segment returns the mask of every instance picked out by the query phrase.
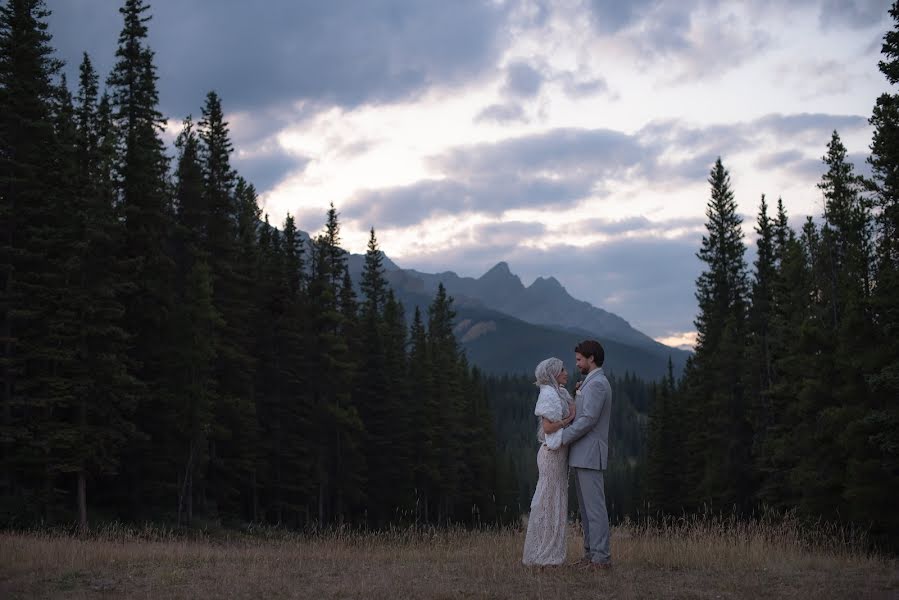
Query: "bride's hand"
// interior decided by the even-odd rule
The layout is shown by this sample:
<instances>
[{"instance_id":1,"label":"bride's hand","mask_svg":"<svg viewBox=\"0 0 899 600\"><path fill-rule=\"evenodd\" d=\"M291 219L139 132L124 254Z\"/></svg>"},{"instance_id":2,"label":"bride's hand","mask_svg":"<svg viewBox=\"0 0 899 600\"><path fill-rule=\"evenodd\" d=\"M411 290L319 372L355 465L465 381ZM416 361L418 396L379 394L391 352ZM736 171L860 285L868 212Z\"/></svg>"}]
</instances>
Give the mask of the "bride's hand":
<instances>
[{"instance_id":1,"label":"bride's hand","mask_svg":"<svg viewBox=\"0 0 899 600\"><path fill-rule=\"evenodd\" d=\"M576 411L576 405L574 402L570 401L569 400L568 405L569 414L572 418L574 418Z\"/></svg>"}]
</instances>

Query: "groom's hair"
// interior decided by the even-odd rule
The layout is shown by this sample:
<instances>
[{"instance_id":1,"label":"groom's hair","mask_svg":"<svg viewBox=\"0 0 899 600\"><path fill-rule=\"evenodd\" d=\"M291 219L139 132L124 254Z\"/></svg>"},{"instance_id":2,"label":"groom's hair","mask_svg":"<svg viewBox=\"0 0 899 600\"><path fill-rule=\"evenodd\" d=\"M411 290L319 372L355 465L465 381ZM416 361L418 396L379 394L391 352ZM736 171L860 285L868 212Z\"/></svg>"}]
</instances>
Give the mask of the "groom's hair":
<instances>
[{"instance_id":1,"label":"groom's hair","mask_svg":"<svg viewBox=\"0 0 899 600\"><path fill-rule=\"evenodd\" d=\"M592 356L597 367L602 367L604 360L604 350L601 344L595 340L584 340L577 345L574 352L578 353L587 358Z\"/></svg>"}]
</instances>

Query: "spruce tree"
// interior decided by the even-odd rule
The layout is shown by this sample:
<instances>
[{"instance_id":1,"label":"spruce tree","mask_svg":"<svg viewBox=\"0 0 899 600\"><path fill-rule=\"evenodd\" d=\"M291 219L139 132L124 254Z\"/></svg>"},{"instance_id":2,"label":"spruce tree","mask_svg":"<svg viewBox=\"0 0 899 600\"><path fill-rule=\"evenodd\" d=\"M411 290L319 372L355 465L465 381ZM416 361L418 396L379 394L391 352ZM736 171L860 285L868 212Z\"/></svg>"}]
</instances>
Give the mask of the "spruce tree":
<instances>
[{"instance_id":1,"label":"spruce tree","mask_svg":"<svg viewBox=\"0 0 899 600\"><path fill-rule=\"evenodd\" d=\"M402 371L392 373L387 363L387 328L384 312L387 286L381 256L374 229L371 229L360 285L363 296L359 336L359 370L354 393L359 398L365 398L364 402L359 403L359 412L366 431L366 447L371 449L368 458L368 508L371 519L378 525L384 525L394 508L396 480L392 473L393 443L397 430L396 416L393 404L397 402L392 385Z\"/></svg>"},{"instance_id":2,"label":"spruce tree","mask_svg":"<svg viewBox=\"0 0 899 600\"><path fill-rule=\"evenodd\" d=\"M173 399L174 425L172 429L172 470L178 474L177 491L177 519L179 524L192 522L195 507L205 502L205 474L208 468L208 445L213 423L212 415L216 386L214 371L216 354L215 333L221 326L221 318L213 303L212 277L206 252L204 185L200 156L199 141L191 118L187 117L176 142L179 153L176 170L175 203L177 212L176 251L178 266L178 301L173 312L176 336Z\"/></svg>"},{"instance_id":3,"label":"spruce tree","mask_svg":"<svg viewBox=\"0 0 899 600\"><path fill-rule=\"evenodd\" d=\"M47 458L34 429L46 420L51 370L46 357L53 356L53 345L44 318L52 308L51 299L58 265L54 265L48 252L52 228L63 215L55 213L53 181L45 175L52 172L56 151L56 139L52 115L56 91L53 80L61 65L53 57L46 20L49 15L42 0L15 0L0 6L0 177L0 220L3 234L1 263L0 303L3 387L2 392L2 480L0 493L23 513L36 509L48 516L52 484L47 475ZM40 501L29 500L28 495L42 488Z\"/></svg>"},{"instance_id":4,"label":"spruce tree","mask_svg":"<svg viewBox=\"0 0 899 600\"><path fill-rule=\"evenodd\" d=\"M364 438L364 427L357 408L352 401L352 389L356 367L349 349L349 340L341 335L349 329L343 319L355 317L353 303L344 283L346 271L345 251L340 248L338 213L333 206L329 209L325 232L317 237L312 245L311 270L309 285L310 321L310 339L317 351L310 357L309 372L313 374L309 387L315 409L315 422L320 424L315 433L316 469L316 505L312 511L321 525L347 519L350 515L349 507L360 506L364 499L365 462L361 444Z\"/></svg>"},{"instance_id":5,"label":"spruce tree","mask_svg":"<svg viewBox=\"0 0 899 600\"><path fill-rule=\"evenodd\" d=\"M752 444L753 463L757 462L763 453L764 438L771 424L770 417L772 412L770 392L775 380L772 335L772 323L775 306L776 267L775 258L775 222L768 216L768 206L763 194L761 201L755 230L757 234L757 255L751 288L748 318L749 347L747 357L747 371L748 417L754 433Z\"/></svg>"},{"instance_id":6,"label":"spruce tree","mask_svg":"<svg viewBox=\"0 0 899 600\"><path fill-rule=\"evenodd\" d=\"M751 493L750 462L749 450L751 442L743 368L746 354L747 279L741 225L728 174L719 157L710 174L711 196L706 210L708 235L704 236L698 256L706 266L697 281L698 316L696 320L697 338L695 359L685 373L687 409L695 424L687 441L691 457L687 475L695 504L706 503L718 510L745 509Z\"/></svg>"},{"instance_id":7,"label":"spruce tree","mask_svg":"<svg viewBox=\"0 0 899 600\"><path fill-rule=\"evenodd\" d=\"M127 353L128 336L123 327L124 308L119 287L124 269L115 256L120 243L120 230L104 170L105 161L97 102L97 78L87 54L81 64L75 134L76 164L77 175L69 182L72 204L71 220L77 228L70 247L73 256L67 278L72 283L69 301L77 328L75 347L76 366L71 378L75 386L76 410L71 414L76 427L70 464L77 476L77 499L79 522L82 528L87 528L87 483L97 483L102 475L119 474L121 467L121 452L132 439L135 428L133 413L136 383L128 370Z\"/></svg>"},{"instance_id":8,"label":"spruce tree","mask_svg":"<svg viewBox=\"0 0 899 600\"><path fill-rule=\"evenodd\" d=\"M440 475L437 485L437 522L443 524L456 518L454 511L458 495L461 491L459 487L462 447L457 433L461 428L461 403L463 375L459 361L460 352L457 341L453 333L453 321L456 313L452 308L453 299L448 295L444 286L440 283L435 297L428 310L428 346L433 368L433 382L432 393L438 409L438 417L435 437Z\"/></svg>"},{"instance_id":9,"label":"spruce tree","mask_svg":"<svg viewBox=\"0 0 899 600\"><path fill-rule=\"evenodd\" d=\"M107 80L110 96L111 117L117 148L115 166L116 198L126 228L119 253L127 262L123 282L125 313L125 328L129 335L131 369L143 387L138 399L135 418L143 433L143 442L131 446L128 458L130 479L123 490L130 495L132 515L140 514L160 496L175 498L177 484L168 469L168 462L153 451L155 440L165 439L171 428L169 406L172 394L170 387L173 349L173 335L169 318L172 310L175 267L172 254L173 216L167 179L168 162L160 134L164 120L158 109L154 54L147 44L148 5L141 0L127 0L121 9L123 27L119 36L115 65Z\"/></svg>"},{"instance_id":10,"label":"spruce tree","mask_svg":"<svg viewBox=\"0 0 899 600\"><path fill-rule=\"evenodd\" d=\"M410 409L410 416L414 426L412 434L412 446L416 449L412 471L416 496L415 507L415 515L416 523L428 523L436 520L436 514L440 475L438 456L439 449L437 436L438 432L440 407L434 388L433 363L426 330L419 307L416 306L410 332L410 343L408 379L411 385L413 400Z\"/></svg>"},{"instance_id":11,"label":"spruce tree","mask_svg":"<svg viewBox=\"0 0 899 600\"><path fill-rule=\"evenodd\" d=\"M871 307L878 332L877 351L873 354L867 377L870 387L870 412L853 428L858 450L849 467L849 493L858 516L879 524L874 534L880 539L895 539L899 528L899 520L888 506L891 501L888 490L896 487L899 474L899 412L894 399L899 397L899 125L899 95L895 91L899 76L899 4L894 2L889 11L893 21L893 28L885 34L882 50L884 58L878 65L892 89L878 98L869 121L874 130L868 161L873 176L868 183L875 214L875 235L874 278L876 282L871 295Z\"/></svg>"}]
</instances>

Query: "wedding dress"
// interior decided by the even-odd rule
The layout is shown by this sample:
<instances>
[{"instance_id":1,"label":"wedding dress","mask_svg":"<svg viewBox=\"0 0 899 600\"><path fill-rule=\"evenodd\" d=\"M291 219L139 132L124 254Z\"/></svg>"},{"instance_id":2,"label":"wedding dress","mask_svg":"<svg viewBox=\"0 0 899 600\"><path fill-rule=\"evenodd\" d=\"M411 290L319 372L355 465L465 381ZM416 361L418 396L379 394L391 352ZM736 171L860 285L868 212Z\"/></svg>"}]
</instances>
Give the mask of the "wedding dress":
<instances>
[{"instance_id":1,"label":"wedding dress","mask_svg":"<svg viewBox=\"0 0 899 600\"><path fill-rule=\"evenodd\" d=\"M529 566L558 565L564 563L566 556L567 513L568 501L568 446L561 446L562 429L550 435L544 434L541 419L538 431L538 439L541 443L537 456L538 480L530 509L522 563ZM551 421L558 421L568 415L568 403L552 386L542 385L535 412L538 417L545 417Z\"/></svg>"}]
</instances>

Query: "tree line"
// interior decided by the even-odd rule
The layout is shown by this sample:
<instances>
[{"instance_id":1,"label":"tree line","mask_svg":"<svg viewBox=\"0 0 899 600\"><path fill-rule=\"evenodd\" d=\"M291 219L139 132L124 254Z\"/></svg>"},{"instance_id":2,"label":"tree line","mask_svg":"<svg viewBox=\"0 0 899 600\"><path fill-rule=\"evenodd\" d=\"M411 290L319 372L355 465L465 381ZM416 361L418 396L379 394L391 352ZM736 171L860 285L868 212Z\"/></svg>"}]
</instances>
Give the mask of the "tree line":
<instances>
[{"instance_id":1,"label":"tree line","mask_svg":"<svg viewBox=\"0 0 899 600\"><path fill-rule=\"evenodd\" d=\"M87 528L89 517L177 522L262 522L294 527L348 525L495 523L518 517L513 499L497 492L497 482L511 478L496 463L495 419L487 401L485 376L467 363L453 335L453 303L442 286L427 311L407 317L384 279L383 257L372 229L361 282L352 282L340 238L339 214L331 205L322 233L307 241L289 216L279 229L260 213L255 188L231 167L232 142L219 95L208 93L198 121L186 117L170 158L163 140L153 52L147 43L148 5L142 0L125 0L115 64L102 89L90 58L85 53L73 95L54 56L42 0L10 0L0 7L0 246L0 347L0 521L8 526L73 521Z\"/></svg>"},{"instance_id":2,"label":"tree line","mask_svg":"<svg viewBox=\"0 0 899 600\"><path fill-rule=\"evenodd\" d=\"M834 131L823 156L824 173L818 186L825 206L819 220L808 217L798 230L791 227L782 198L772 207L762 195L755 227L757 255L751 270L746 263L742 226L728 172L719 158L711 171L706 230L698 256L705 266L696 283L698 340L681 380L670 377L657 386L648 435L646 498L651 511L672 514L710 510L747 514L765 507L794 512L802 518L862 527L879 545L896 548L899 530L894 494L899 487L899 232L899 94L890 91L877 98L870 121L874 131L869 155L870 178L856 174L838 132ZM899 2L890 9L895 28L885 35L880 69L893 87L899 80Z\"/></svg>"}]
</instances>

